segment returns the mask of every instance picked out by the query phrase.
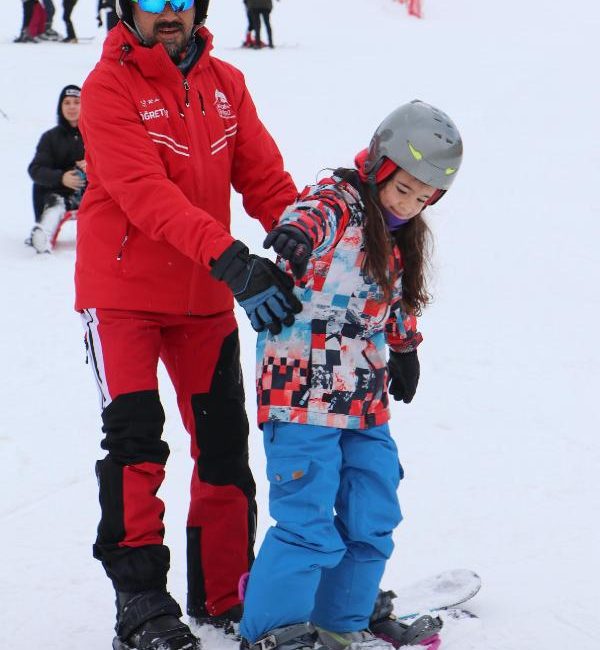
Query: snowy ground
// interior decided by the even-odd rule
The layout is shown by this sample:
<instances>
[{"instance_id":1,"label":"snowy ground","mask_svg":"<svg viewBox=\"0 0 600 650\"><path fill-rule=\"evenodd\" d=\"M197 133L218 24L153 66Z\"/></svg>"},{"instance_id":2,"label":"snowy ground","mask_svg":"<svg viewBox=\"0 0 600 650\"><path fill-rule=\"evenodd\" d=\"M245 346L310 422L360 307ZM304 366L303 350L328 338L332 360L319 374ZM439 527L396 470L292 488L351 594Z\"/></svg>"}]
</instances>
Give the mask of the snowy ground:
<instances>
[{"instance_id":1,"label":"snowy ground","mask_svg":"<svg viewBox=\"0 0 600 650\"><path fill-rule=\"evenodd\" d=\"M299 185L312 181L319 168L349 163L382 118L397 105L418 96L445 109L461 127L467 156L454 190L430 215L436 236L435 303L423 316L422 381L412 405L394 405L393 427L407 475L400 490L405 519L396 536L397 548L383 583L392 587L446 568L467 566L480 572L485 585L471 605L484 622L483 639L466 638L452 648L498 650L591 650L600 647L598 581L600 577L599 420L599 222L594 195L600 164L599 92L596 65L600 7L592 0L570 4L533 0L526 3L424 0L425 21L408 18L404 7L388 0L282 0L272 12L276 42L288 47L260 52L237 50L245 29L242 2L213 0L209 24L216 36L217 54L242 68L264 120L276 138ZM0 225L0 279L3 309L0 342L2 360L0 434L0 601L2 646L11 650L80 648L106 650L112 638L113 610L111 587L90 552L99 513L93 471L100 436L95 387L85 365L79 317L72 311L73 232L67 232L54 256L36 256L21 243L31 227L30 184L25 171L40 133L53 125L57 94L64 83L81 83L99 55L103 33L94 22L95 2L80 2L73 13L79 35L97 37L79 45L12 45L20 23L21 3L4 3L0 37L0 173L4 210ZM169 588L181 602L185 598L184 531L190 464L172 390L162 374L162 393L168 415L166 437L173 450L162 495L167 503L167 540L174 552ZM260 535L268 524L261 440L254 430L252 453L262 507ZM253 333L240 316L250 415L253 419ZM262 234L243 214L236 196L236 233L258 250ZM234 645L204 634L206 650L232 650Z\"/></svg>"}]
</instances>

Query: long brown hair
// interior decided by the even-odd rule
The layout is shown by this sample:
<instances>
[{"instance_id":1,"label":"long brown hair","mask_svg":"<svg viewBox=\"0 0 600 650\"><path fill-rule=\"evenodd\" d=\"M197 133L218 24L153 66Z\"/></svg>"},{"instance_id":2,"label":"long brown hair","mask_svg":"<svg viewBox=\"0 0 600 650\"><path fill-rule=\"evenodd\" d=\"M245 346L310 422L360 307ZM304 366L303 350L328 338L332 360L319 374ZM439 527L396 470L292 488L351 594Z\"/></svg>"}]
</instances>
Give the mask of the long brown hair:
<instances>
[{"instance_id":1,"label":"long brown hair","mask_svg":"<svg viewBox=\"0 0 600 650\"><path fill-rule=\"evenodd\" d=\"M365 256L362 269L364 274L374 279L383 291L386 300L390 300L397 277L390 276L389 261L394 243L398 246L401 253L403 265L402 280L402 301L405 311L418 317L432 298L427 288L427 281L433 244L432 233L421 213L393 233L389 231L378 199L379 191L391 178L387 179L377 186L377 197L369 185L358 178L356 170L342 168L335 170L335 174L347 182L360 183L360 193L365 206L364 234L365 246Z\"/></svg>"}]
</instances>

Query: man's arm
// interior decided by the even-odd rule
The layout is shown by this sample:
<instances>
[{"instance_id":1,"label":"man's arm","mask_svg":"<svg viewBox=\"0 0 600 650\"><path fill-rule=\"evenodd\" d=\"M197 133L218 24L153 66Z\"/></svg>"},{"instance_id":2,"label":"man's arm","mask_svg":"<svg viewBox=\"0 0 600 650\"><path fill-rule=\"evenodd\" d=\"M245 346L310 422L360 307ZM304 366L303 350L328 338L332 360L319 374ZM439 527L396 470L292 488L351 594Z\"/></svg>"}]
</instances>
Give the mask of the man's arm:
<instances>
[{"instance_id":1,"label":"man's arm","mask_svg":"<svg viewBox=\"0 0 600 650\"><path fill-rule=\"evenodd\" d=\"M264 228L269 231L276 225L284 209L295 201L298 194L297 189L290 175L285 171L282 156L274 140L258 117L255 106L245 85L243 77L239 71L235 71L240 77L237 83L242 87L241 97L237 107L237 117L238 121L232 172L232 184L235 190L242 194L244 207L249 215L260 220Z\"/></svg>"}]
</instances>

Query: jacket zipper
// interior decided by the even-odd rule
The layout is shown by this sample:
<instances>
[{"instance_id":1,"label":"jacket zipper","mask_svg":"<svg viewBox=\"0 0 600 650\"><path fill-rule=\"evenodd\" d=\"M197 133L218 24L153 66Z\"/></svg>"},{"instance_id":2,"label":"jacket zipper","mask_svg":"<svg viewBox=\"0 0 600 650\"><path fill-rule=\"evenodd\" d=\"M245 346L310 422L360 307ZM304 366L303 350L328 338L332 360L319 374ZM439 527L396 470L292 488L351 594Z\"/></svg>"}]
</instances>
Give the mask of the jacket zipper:
<instances>
[{"instance_id":1,"label":"jacket zipper","mask_svg":"<svg viewBox=\"0 0 600 650\"><path fill-rule=\"evenodd\" d=\"M121 48L121 55L119 61L120 65L122 66L124 65L124 61L126 57L131 50L131 48L128 44L124 44Z\"/></svg>"},{"instance_id":2,"label":"jacket zipper","mask_svg":"<svg viewBox=\"0 0 600 650\"><path fill-rule=\"evenodd\" d=\"M119 262L121 261L123 256L124 248L128 239L128 233L126 233L121 243L119 251L117 255L117 261Z\"/></svg>"},{"instance_id":3,"label":"jacket zipper","mask_svg":"<svg viewBox=\"0 0 600 650\"><path fill-rule=\"evenodd\" d=\"M189 108L190 104L189 99L189 95L190 85L187 79L183 79L183 84L185 91L185 104L186 108Z\"/></svg>"}]
</instances>

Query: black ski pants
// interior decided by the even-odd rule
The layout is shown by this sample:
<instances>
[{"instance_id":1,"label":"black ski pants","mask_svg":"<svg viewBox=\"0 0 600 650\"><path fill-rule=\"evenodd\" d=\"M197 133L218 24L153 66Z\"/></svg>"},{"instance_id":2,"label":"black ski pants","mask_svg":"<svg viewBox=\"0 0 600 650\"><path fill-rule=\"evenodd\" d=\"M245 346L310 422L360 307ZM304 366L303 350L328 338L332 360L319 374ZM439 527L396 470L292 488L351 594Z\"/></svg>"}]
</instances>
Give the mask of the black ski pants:
<instances>
[{"instance_id":1,"label":"black ski pants","mask_svg":"<svg viewBox=\"0 0 600 650\"><path fill-rule=\"evenodd\" d=\"M22 32L28 27L32 17L34 8L35 6L36 0L26 0L23 4L23 11Z\"/></svg>"},{"instance_id":2,"label":"black ski pants","mask_svg":"<svg viewBox=\"0 0 600 650\"><path fill-rule=\"evenodd\" d=\"M71 15L74 8L77 3L77 0L63 0L63 19L66 27L67 37L68 39L76 38L76 35L73 24L71 20Z\"/></svg>"}]
</instances>

